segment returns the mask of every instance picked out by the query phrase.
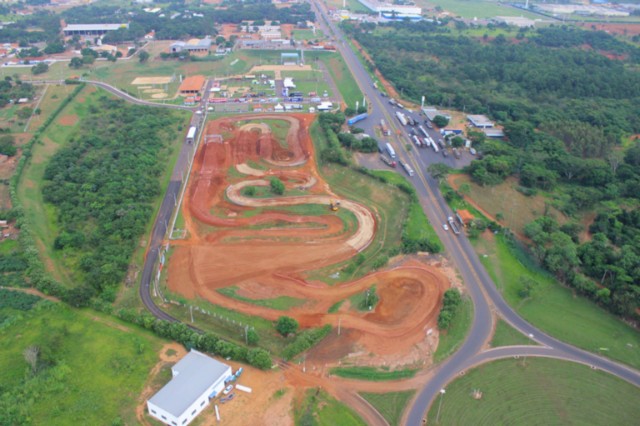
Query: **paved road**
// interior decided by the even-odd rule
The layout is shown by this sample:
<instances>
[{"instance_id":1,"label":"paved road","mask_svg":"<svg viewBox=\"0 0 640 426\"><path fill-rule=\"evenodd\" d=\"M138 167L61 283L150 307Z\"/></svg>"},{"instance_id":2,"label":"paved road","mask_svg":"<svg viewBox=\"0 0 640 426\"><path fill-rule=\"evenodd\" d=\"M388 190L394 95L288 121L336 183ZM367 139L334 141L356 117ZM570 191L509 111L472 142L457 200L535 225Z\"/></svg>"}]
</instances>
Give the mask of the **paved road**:
<instances>
[{"instance_id":1,"label":"paved road","mask_svg":"<svg viewBox=\"0 0 640 426\"><path fill-rule=\"evenodd\" d=\"M456 236L440 227L452 213L439 191L438 183L425 172L426 164L423 150L406 151L404 147L407 142L405 129L399 127L394 115L395 111L373 86L373 81L354 53L344 41L344 35L329 19L320 2L312 2L313 7L321 18L320 22L327 34L333 33L336 39L336 45L368 100L370 107L370 117L357 125L361 127L376 125L383 117L393 131L388 140L395 148L400 159L411 164L417 175L411 179L420 198L421 204L443 243L447 253L461 274L474 305L474 317L469 335L457 352L439 367L434 375L416 397L406 417L406 423L411 426L421 424L425 414L434 399L442 388L459 373L479 363L495 359L514 356L546 356L579 362L614 374L640 387L640 372L607 359L571 346L549 336L534 327L519 316L506 303L485 270L465 235ZM528 346L504 348L497 350L484 351L492 330L493 313L497 313L516 329L542 345L542 347Z\"/></svg>"}]
</instances>

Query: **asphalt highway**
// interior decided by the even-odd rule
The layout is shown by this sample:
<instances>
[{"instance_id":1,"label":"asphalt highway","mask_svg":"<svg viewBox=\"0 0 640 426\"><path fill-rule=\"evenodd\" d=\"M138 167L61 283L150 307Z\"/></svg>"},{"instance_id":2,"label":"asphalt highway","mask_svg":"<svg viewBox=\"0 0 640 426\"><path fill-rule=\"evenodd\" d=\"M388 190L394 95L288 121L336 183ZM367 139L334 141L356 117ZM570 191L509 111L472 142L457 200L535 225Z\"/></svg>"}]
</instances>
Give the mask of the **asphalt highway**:
<instances>
[{"instance_id":1,"label":"asphalt highway","mask_svg":"<svg viewBox=\"0 0 640 426\"><path fill-rule=\"evenodd\" d=\"M392 130L392 134L387 141L393 145L400 160L408 162L417 174L411 179L418 194L423 208L443 243L447 254L461 274L474 306L473 322L468 337L454 355L442 364L414 400L405 419L409 426L422 424L428 407L446 384L462 372L480 363L500 358L520 356L546 356L582 363L609 372L640 387L640 373L628 367L569 345L549 336L522 319L504 300L484 268L466 236L445 231L441 226L452 213L439 191L438 183L427 174L423 150L413 149L407 152L404 148L407 142L406 130L395 119L395 109L380 95L368 73L355 54L349 47L342 32L329 20L327 12L319 2L312 1L312 5L319 17L319 21L326 34L333 34L338 48L368 101L369 117L357 125L371 131L383 118ZM498 314L519 331L543 346L523 346L484 350L491 335L494 314Z\"/></svg>"}]
</instances>

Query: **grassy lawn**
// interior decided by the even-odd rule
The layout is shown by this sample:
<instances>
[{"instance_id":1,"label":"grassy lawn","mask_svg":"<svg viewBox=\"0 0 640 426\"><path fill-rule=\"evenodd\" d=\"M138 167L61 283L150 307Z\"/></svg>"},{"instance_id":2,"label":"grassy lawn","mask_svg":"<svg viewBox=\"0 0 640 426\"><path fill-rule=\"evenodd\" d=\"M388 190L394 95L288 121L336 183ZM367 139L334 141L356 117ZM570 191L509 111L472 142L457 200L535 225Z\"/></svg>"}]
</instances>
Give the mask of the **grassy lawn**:
<instances>
[{"instance_id":1,"label":"grassy lawn","mask_svg":"<svg viewBox=\"0 0 640 426\"><path fill-rule=\"evenodd\" d=\"M306 426L333 426L337 425L344 426L365 426L366 424L357 414L345 405L334 399L325 392L319 389L310 389L306 392L302 401L298 401L294 409L294 413L295 425Z\"/></svg>"},{"instance_id":2,"label":"grassy lawn","mask_svg":"<svg viewBox=\"0 0 640 426\"><path fill-rule=\"evenodd\" d=\"M522 235L525 226L540 216L544 214L546 208L550 210L551 214L562 224L567 221L566 217L554 207L545 207L550 200L541 194L528 197L517 191L518 181L511 177L499 185L491 186L481 186L471 181L468 175L458 174L451 177L460 192L460 188L466 188L470 191L465 196L470 198L485 211L495 218L500 213L504 219L500 221L501 225L507 227L516 233ZM463 202L459 207L468 208L467 202Z\"/></svg>"},{"instance_id":3,"label":"grassy lawn","mask_svg":"<svg viewBox=\"0 0 640 426\"><path fill-rule=\"evenodd\" d=\"M357 293L349 297L350 305L351 310L366 311L374 309L379 299L376 293L376 287L375 283L372 287L359 293Z\"/></svg>"},{"instance_id":4,"label":"grassy lawn","mask_svg":"<svg viewBox=\"0 0 640 426\"><path fill-rule=\"evenodd\" d=\"M527 12L523 10L501 5L494 1L486 1L476 0L472 1L464 0L437 0L429 2L432 7L439 6L446 11L452 12L456 16L467 18L490 18L496 16L522 16L534 19L538 19L543 18L539 15Z\"/></svg>"},{"instance_id":5,"label":"grassy lawn","mask_svg":"<svg viewBox=\"0 0 640 426\"><path fill-rule=\"evenodd\" d=\"M391 371L386 371L375 367L357 366L352 367L338 367L330 369L330 374L349 379L373 381L390 381L410 378L415 376L417 369L406 369Z\"/></svg>"},{"instance_id":6,"label":"grassy lawn","mask_svg":"<svg viewBox=\"0 0 640 426\"><path fill-rule=\"evenodd\" d=\"M428 415L428 424L436 424L437 411L440 407L439 424L448 425L558 425L563 424L588 425L635 425L640 415L640 390L632 385L606 373L592 370L587 366L557 360L528 358L524 367L522 360L507 359L480 366L448 385L440 406L440 396L432 405ZM480 399L474 399L475 389L483 394Z\"/></svg>"},{"instance_id":7,"label":"grassy lawn","mask_svg":"<svg viewBox=\"0 0 640 426\"><path fill-rule=\"evenodd\" d=\"M583 297L574 295L570 289L562 286L546 273L536 268L531 259L519 249L511 247L501 234L493 238L480 238L473 243L485 267L508 303L525 319L554 337L589 351L598 353L640 369L640 333L613 315L606 312L595 304ZM523 276L535 281L537 285L530 297L524 300L520 298L519 293Z\"/></svg>"},{"instance_id":8,"label":"grassy lawn","mask_svg":"<svg viewBox=\"0 0 640 426\"><path fill-rule=\"evenodd\" d=\"M356 0L346 0L346 10L356 13L371 13L372 11L366 7ZM343 0L326 0L326 4L339 10L343 9Z\"/></svg>"},{"instance_id":9,"label":"grassy lawn","mask_svg":"<svg viewBox=\"0 0 640 426\"><path fill-rule=\"evenodd\" d=\"M517 345L535 345L536 343L512 327L502 319L499 319L496 324L495 332L492 339L490 345L494 347Z\"/></svg>"},{"instance_id":10,"label":"grassy lawn","mask_svg":"<svg viewBox=\"0 0 640 426\"><path fill-rule=\"evenodd\" d=\"M58 231L55 222L55 213L51 207L44 204L42 192L44 171L51 157L71 139L78 131L80 120L87 115L90 106L94 104L98 95L95 89L88 87L76 96L76 100L65 107L43 135L41 143L33 147L33 154L28 164L25 168L17 191L24 208L24 212L32 226L32 230L41 256L46 267L61 284L69 286L74 286L73 278L62 264L62 253L53 250L53 242ZM57 96L53 99L64 99L56 90L47 91L47 98ZM65 125L60 122L65 118L73 115L78 118L72 125L70 121ZM43 104L56 103L50 99L44 99ZM77 101L84 98L83 102Z\"/></svg>"},{"instance_id":11,"label":"grassy lawn","mask_svg":"<svg viewBox=\"0 0 640 426\"><path fill-rule=\"evenodd\" d=\"M292 31L292 39L297 41L304 40L320 40L324 38L324 35L322 31L317 29L315 32L310 29L297 29Z\"/></svg>"},{"instance_id":12,"label":"grassy lawn","mask_svg":"<svg viewBox=\"0 0 640 426\"><path fill-rule=\"evenodd\" d=\"M332 78L333 79L342 95L344 101L348 106L355 107L356 102L362 102L363 98L363 95L342 57L336 53L325 59L325 62Z\"/></svg>"},{"instance_id":13,"label":"grassy lawn","mask_svg":"<svg viewBox=\"0 0 640 426\"><path fill-rule=\"evenodd\" d=\"M388 421L391 426L395 426L400 425L403 412L407 404L414 395L415 391L411 390L407 391L383 393L369 393L363 392L359 394L366 400Z\"/></svg>"},{"instance_id":14,"label":"grassy lawn","mask_svg":"<svg viewBox=\"0 0 640 426\"><path fill-rule=\"evenodd\" d=\"M454 353L464 341L470 329L473 316L473 304L469 297L463 296L461 304L457 307L457 311L447 331L440 331L439 341L438 346L434 355L434 362L437 363L442 361Z\"/></svg>"},{"instance_id":15,"label":"grassy lawn","mask_svg":"<svg viewBox=\"0 0 640 426\"><path fill-rule=\"evenodd\" d=\"M45 424L58 425L81 424L136 424L135 408L150 370L158 361L158 353L163 342L149 333L131 326L111 317L91 311L72 310L64 305L45 301L31 311L18 313L8 309L0 310L0 316L11 319L0 330L0 338L4 344L0 346L0 388L5 397L4 402L10 404L12 411L22 413L28 418L28 422L10 422L5 424ZM41 369L34 375L27 372L29 368L23 356L24 349L33 345L40 346ZM45 359L55 359L54 365L44 367ZM10 393L13 397L5 398Z\"/></svg>"},{"instance_id":16,"label":"grassy lawn","mask_svg":"<svg viewBox=\"0 0 640 426\"><path fill-rule=\"evenodd\" d=\"M238 295L237 292L238 288L234 286L232 287L228 287L216 290L221 294L241 301L259 306L261 306L276 310L288 310L295 307L301 306L306 303L306 300L287 296L280 296L275 298L265 299L254 299Z\"/></svg>"}]
</instances>

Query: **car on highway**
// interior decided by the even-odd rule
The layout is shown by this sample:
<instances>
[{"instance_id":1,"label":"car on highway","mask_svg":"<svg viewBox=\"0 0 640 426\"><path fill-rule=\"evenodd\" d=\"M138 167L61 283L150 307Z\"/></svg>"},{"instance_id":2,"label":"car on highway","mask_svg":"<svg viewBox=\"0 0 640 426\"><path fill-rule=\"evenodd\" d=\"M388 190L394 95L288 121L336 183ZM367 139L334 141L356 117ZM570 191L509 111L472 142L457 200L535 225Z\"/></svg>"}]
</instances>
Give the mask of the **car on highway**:
<instances>
[{"instance_id":1,"label":"car on highway","mask_svg":"<svg viewBox=\"0 0 640 426\"><path fill-rule=\"evenodd\" d=\"M450 230L449 229L449 227L446 223L444 224L443 225L443 229L446 231Z\"/></svg>"}]
</instances>

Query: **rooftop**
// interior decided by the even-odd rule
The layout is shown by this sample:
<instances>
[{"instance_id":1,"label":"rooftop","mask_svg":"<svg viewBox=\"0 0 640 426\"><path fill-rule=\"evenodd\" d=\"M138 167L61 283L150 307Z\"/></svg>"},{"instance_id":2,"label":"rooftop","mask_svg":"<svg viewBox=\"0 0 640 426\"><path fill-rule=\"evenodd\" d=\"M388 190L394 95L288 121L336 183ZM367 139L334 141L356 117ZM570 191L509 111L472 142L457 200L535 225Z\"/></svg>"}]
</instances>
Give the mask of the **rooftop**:
<instances>
[{"instance_id":1,"label":"rooftop","mask_svg":"<svg viewBox=\"0 0 640 426\"><path fill-rule=\"evenodd\" d=\"M226 373L230 368L229 366L213 359L195 350L191 350L189 353L173 366L172 370L174 378L151 398L149 402L165 410L177 418L218 379Z\"/></svg>"},{"instance_id":2,"label":"rooftop","mask_svg":"<svg viewBox=\"0 0 640 426\"><path fill-rule=\"evenodd\" d=\"M474 126L479 127L492 127L493 123L489 118L484 115L467 115L467 118Z\"/></svg>"},{"instance_id":3,"label":"rooftop","mask_svg":"<svg viewBox=\"0 0 640 426\"><path fill-rule=\"evenodd\" d=\"M128 28L128 24L122 23L124 24L69 24L62 30L65 31L113 31L117 30L121 28Z\"/></svg>"},{"instance_id":4,"label":"rooftop","mask_svg":"<svg viewBox=\"0 0 640 426\"><path fill-rule=\"evenodd\" d=\"M201 75L186 77L181 84L179 88L179 92L187 92L200 91L204 85L205 81L205 77Z\"/></svg>"}]
</instances>

